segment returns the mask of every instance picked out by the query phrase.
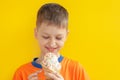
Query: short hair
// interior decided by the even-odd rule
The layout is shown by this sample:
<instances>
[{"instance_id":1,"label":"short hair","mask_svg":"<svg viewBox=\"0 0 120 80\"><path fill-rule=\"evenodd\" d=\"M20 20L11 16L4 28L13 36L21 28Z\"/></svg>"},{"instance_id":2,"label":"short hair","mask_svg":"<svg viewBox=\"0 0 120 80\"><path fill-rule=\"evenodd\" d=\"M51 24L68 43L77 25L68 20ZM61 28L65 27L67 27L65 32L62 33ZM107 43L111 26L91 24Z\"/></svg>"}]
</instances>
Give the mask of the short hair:
<instances>
[{"instance_id":1,"label":"short hair","mask_svg":"<svg viewBox=\"0 0 120 80\"><path fill-rule=\"evenodd\" d=\"M68 23L68 13L66 9L62 6L60 4L54 3L46 3L48 4L44 4L38 11L37 16L36 26L38 27L42 22L47 22L49 24L54 24L60 27L66 27L67 29Z\"/></svg>"}]
</instances>

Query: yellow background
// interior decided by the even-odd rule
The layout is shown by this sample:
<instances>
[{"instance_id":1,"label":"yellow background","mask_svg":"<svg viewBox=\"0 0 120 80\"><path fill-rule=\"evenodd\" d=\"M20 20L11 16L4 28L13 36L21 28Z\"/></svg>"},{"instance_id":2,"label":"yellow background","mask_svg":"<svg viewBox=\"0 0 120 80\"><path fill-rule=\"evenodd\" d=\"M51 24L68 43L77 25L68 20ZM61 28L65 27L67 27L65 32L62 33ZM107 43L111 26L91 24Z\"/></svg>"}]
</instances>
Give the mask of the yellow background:
<instances>
[{"instance_id":1,"label":"yellow background","mask_svg":"<svg viewBox=\"0 0 120 80\"><path fill-rule=\"evenodd\" d=\"M69 12L69 29L70 31L67 42L61 52L63 55L75 60L79 61L84 67L92 80L120 80L120 48L120 1L118 0L1 0L0 3L0 80L12 80L12 77L16 69L21 65L30 61L35 57L39 55L39 48L37 44L37 42L34 37L34 32L36 17L37 11L41 5L47 2L55 2L59 3L65 7Z\"/></svg>"}]
</instances>

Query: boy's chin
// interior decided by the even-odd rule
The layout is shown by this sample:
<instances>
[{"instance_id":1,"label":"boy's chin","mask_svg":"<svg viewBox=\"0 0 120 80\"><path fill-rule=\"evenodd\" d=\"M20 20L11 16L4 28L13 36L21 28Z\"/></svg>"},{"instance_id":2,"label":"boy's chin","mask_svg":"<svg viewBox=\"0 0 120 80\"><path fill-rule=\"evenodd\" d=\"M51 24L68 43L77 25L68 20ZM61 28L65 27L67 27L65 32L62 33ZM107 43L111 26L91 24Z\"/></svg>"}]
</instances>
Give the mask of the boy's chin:
<instances>
[{"instance_id":1,"label":"boy's chin","mask_svg":"<svg viewBox=\"0 0 120 80\"><path fill-rule=\"evenodd\" d=\"M43 55L43 56L48 53L51 53L57 56L61 55L58 53L60 52L45 52L41 54Z\"/></svg>"},{"instance_id":2,"label":"boy's chin","mask_svg":"<svg viewBox=\"0 0 120 80\"><path fill-rule=\"evenodd\" d=\"M45 54L50 53L57 55L60 53L57 52L48 52Z\"/></svg>"},{"instance_id":3,"label":"boy's chin","mask_svg":"<svg viewBox=\"0 0 120 80\"><path fill-rule=\"evenodd\" d=\"M58 50L54 50L56 51L48 51L45 53L51 53L58 54L59 53Z\"/></svg>"}]
</instances>

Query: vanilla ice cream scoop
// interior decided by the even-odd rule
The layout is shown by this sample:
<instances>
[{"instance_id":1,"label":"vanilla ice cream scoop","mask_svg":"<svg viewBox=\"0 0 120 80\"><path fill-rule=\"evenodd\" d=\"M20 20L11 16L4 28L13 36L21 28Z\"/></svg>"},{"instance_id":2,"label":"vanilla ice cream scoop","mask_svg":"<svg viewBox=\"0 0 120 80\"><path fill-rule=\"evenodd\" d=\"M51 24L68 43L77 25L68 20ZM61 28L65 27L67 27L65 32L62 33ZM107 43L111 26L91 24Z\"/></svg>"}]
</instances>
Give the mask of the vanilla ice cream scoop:
<instances>
[{"instance_id":1,"label":"vanilla ice cream scoop","mask_svg":"<svg viewBox=\"0 0 120 80\"><path fill-rule=\"evenodd\" d=\"M44 70L52 72L59 72L61 68L61 64L59 63L58 58L55 54L51 53L46 53L44 56L43 60L41 61L42 67L43 65Z\"/></svg>"}]
</instances>

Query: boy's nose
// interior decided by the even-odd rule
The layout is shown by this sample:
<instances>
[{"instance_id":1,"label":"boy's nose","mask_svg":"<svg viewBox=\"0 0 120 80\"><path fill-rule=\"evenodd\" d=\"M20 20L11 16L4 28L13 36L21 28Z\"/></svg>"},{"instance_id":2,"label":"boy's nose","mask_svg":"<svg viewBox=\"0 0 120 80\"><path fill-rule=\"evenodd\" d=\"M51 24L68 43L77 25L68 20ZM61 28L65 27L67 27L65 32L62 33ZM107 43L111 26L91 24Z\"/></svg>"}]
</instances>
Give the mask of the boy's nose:
<instances>
[{"instance_id":1,"label":"boy's nose","mask_svg":"<svg viewBox=\"0 0 120 80\"><path fill-rule=\"evenodd\" d=\"M56 46L56 42L53 38L51 41L50 39L49 45L51 48L55 48Z\"/></svg>"}]
</instances>

